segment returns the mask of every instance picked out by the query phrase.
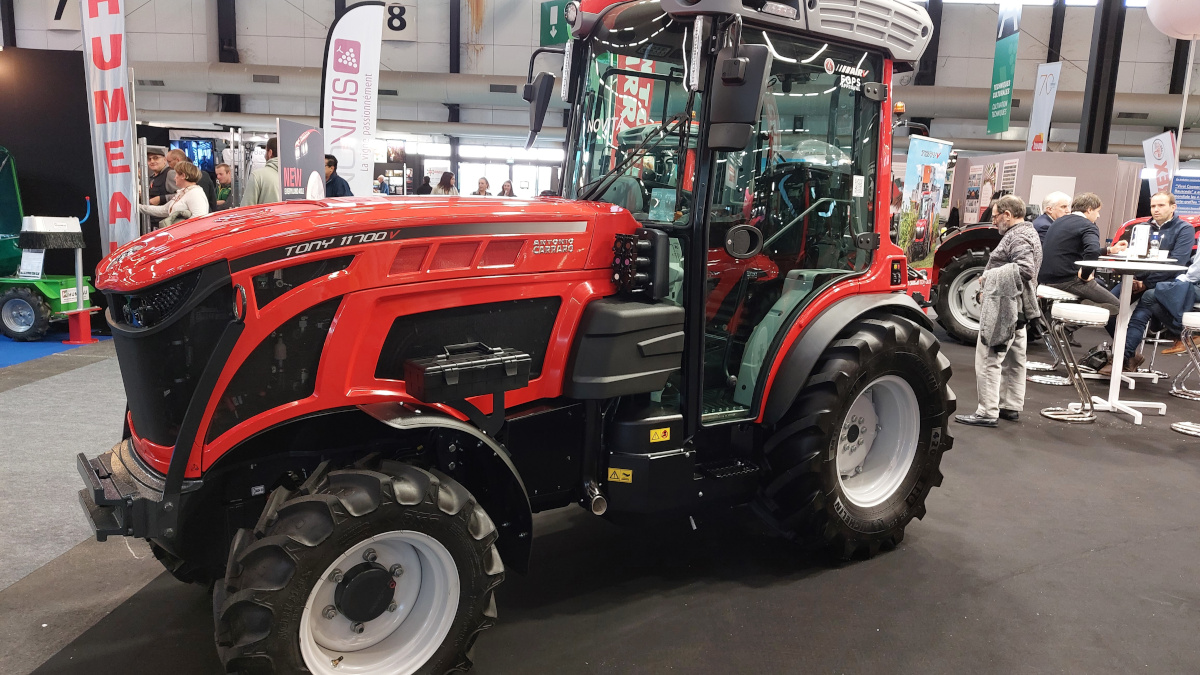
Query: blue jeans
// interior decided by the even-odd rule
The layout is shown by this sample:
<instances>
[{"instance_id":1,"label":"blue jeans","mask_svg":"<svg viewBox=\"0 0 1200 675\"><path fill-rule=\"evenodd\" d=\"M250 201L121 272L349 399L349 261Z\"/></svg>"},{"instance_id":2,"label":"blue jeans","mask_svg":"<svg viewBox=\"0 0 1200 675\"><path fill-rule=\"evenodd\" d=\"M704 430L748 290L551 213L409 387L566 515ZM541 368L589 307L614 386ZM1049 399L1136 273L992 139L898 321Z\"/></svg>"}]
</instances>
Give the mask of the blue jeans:
<instances>
[{"instance_id":1,"label":"blue jeans","mask_svg":"<svg viewBox=\"0 0 1200 675\"><path fill-rule=\"evenodd\" d=\"M1173 319L1169 311L1155 299L1155 289L1149 289L1143 293L1131 315L1128 323L1126 341L1124 354L1126 359L1130 358L1136 351L1142 340L1148 324L1152 318L1157 318L1162 326L1171 326Z\"/></svg>"}]
</instances>

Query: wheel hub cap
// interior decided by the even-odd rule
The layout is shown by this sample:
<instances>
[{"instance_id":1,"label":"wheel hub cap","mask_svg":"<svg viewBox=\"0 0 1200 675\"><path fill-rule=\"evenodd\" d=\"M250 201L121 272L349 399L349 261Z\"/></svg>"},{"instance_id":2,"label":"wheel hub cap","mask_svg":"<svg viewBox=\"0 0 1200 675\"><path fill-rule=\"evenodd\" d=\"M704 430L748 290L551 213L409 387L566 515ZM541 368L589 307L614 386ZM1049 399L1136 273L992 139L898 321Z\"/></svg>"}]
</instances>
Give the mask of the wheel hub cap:
<instances>
[{"instance_id":1,"label":"wheel hub cap","mask_svg":"<svg viewBox=\"0 0 1200 675\"><path fill-rule=\"evenodd\" d=\"M32 306L27 302L19 298L9 299L0 312L4 323L11 331L24 332L33 326L35 319L35 313Z\"/></svg>"},{"instance_id":2,"label":"wheel hub cap","mask_svg":"<svg viewBox=\"0 0 1200 675\"><path fill-rule=\"evenodd\" d=\"M891 498L903 482L915 458L920 426L920 407L913 389L904 378L888 374L872 382L858 395L843 421L837 443L837 468L843 494L852 503L863 508L875 506Z\"/></svg>"},{"instance_id":3,"label":"wheel hub cap","mask_svg":"<svg viewBox=\"0 0 1200 675\"><path fill-rule=\"evenodd\" d=\"M391 573L380 564L363 562L346 573L343 580L335 589L335 606L347 618L355 622L366 622L376 619L384 613L393 599L396 583Z\"/></svg>"},{"instance_id":4,"label":"wheel hub cap","mask_svg":"<svg viewBox=\"0 0 1200 675\"><path fill-rule=\"evenodd\" d=\"M949 290L949 304L951 312L960 323L970 328L978 329L979 319L981 312L981 304L977 296L981 289L982 268L966 270L955 278Z\"/></svg>"}]
</instances>

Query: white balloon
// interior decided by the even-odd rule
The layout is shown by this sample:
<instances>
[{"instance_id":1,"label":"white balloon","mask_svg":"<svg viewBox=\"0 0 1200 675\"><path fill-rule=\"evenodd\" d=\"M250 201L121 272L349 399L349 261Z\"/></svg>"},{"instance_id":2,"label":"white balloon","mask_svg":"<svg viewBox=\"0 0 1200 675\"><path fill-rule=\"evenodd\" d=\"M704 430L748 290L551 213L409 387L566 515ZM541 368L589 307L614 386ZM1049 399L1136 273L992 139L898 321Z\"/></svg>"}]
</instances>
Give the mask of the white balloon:
<instances>
[{"instance_id":1,"label":"white balloon","mask_svg":"<svg viewBox=\"0 0 1200 675\"><path fill-rule=\"evenodd\" d=\"M1185 40L1200 39L1200 0L1148 0L1147 7L1148 18L1157 29L1169 37Z\"/></svg>"}]
</instances>

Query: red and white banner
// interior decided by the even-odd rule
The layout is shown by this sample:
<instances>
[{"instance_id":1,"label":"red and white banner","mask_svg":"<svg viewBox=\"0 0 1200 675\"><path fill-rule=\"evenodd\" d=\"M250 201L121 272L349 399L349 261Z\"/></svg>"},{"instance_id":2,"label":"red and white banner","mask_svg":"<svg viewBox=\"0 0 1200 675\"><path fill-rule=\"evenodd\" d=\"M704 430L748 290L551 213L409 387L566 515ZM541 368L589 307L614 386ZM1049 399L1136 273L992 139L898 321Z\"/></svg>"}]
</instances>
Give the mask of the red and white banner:
<instances>
[{"instance_id":1,"label":"red and white banner","mask_svg":"<svg viewBox=\"0 0 1200 675\"><path fill-rule=\"evenodd\" d=\"M615 166L619 161L620 134L624 131L646 125L652 122L650 115L650 108L653 97L654 79L621 74L616 77L616 104L614 113L615 121L613 132L613 143L614 149L611 160L611 166ZM617 61L618 70L650 73L654 73L654 61L648 59L619 55Z\"/></svg>"},{"instance_id":2,"label":"red and white banner","mask_svg":"<svg viewBox=\"0 0 1200 675\"><path fill-rule=\"evenodd\" d=\"M370 195L372 191L378 98L378 78L382 33L385 11L383 2L362 2L351 7L332 25L328 34L323 72L322 122L327 152L338 158L338 174L348 182L354 195Z\"/></svg>"},{"instance_id":3,"label":"red and white banner","mask_svg":"<svg viewBox=\"0 0 1200 675\"><path fill-rule=\"evenodd\" d=\"M135 146L130 106L130 93L125 35L125 0L80 0L82 32L91 126L92 147L97 193L96 211L99 218L101 244L105 255L139 236L138 220L135 206Z\"/></svg>"},{"instance_id":4,"label":"red and white banner","mask_svg":"<svg viewBox=\"0 0 1200 675\"><path fill-rule=\"evenodd\" d=\"M1176 166L1174 132L1165 132L1143 141L1145 159L1147 168L1154 170L1154 176L1150 182L1151 194L1170 190Z\"/></svg>"}]
</instances>

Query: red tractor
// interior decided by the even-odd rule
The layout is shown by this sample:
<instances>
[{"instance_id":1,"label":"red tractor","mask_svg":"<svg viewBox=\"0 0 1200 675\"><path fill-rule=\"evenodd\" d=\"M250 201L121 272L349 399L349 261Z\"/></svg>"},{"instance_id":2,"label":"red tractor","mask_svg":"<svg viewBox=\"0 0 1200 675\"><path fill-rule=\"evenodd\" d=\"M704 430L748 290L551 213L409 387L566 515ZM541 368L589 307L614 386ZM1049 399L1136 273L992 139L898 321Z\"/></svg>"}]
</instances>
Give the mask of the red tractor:
<instances>
[{"instance_id":1,"label":"red tractor","mask_svg":"<svg viewBox=\"0 0 1200 675\"><path fill-rule=\"evenodd\" d=\"M98 536L145 537L165 566L183 581L212 583L217 647L227 671L245 673L444 673L468 668L476 636L496 621L495 589L509 568L525 572L535 538L533 513L574 505L612 519L681 518L748 503L781 537L844 560L895 547L942 478L939 468L955 399L948 386L950 367L920 307L908 296L906 256L888 237L891 142L889 88L894 64L916 61L932 32L925 10L902 0L877 0L869 11L822 0L766 4L761 11L719 0L592 1L568 8L574 37L566 48L564 99L573 105L561 196L528 201L481 198L350 198L248 207L183 222L120 248L98 270L129 402L123 441L96 459L80 455L81 501ZM541 72L527 87L532 131L540 129L555 77ZM781 150L810 136L840 150L796 159ZM657 128L618 154L620 133L647 123ZM652 186L636 162L674 146L670 161L655 161ZM657 207L637 211L614 201L647 194Z\"/></svg>"}]
</instances>

